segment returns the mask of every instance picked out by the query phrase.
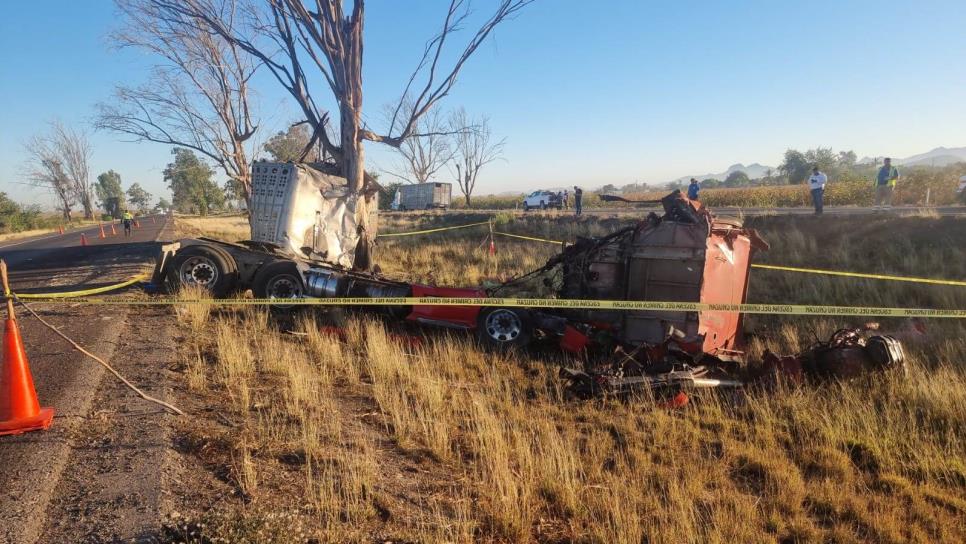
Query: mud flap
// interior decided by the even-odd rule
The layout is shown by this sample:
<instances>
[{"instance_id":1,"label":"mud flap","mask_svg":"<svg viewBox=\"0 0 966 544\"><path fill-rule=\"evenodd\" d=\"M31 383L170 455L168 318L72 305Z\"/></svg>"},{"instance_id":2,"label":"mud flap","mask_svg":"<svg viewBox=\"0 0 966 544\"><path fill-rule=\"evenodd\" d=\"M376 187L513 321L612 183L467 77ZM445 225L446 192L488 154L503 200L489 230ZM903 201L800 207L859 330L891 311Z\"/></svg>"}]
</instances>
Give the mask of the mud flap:
<instances>
[{"instance_id":1,"label":"mud flap","mask_svg":"<svg viewBox=\"0 0 966 544\"><path fill-rule=\"evenodd\" d=\"M155 267L152 274L151 282L155 287L159 289L165 285L166 272L166 268L175 254L181 247L180 241L161 245L159 254L156 259Z\"/></svg>"}]
</instances>

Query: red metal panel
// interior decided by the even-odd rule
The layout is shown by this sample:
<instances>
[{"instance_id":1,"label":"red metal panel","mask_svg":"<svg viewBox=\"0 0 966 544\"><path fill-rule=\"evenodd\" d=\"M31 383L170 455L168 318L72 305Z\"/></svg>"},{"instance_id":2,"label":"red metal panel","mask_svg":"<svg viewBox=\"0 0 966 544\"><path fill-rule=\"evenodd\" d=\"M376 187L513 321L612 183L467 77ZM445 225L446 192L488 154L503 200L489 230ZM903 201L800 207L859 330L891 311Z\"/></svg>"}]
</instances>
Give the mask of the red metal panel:
<instances>
[{"instance_id":1,"label":"red metal panel","mask_svg":"<svg viewBox=\"0 0 966 544\"><path fill-rule=\"evenodd\" d=\"M447 323L451 325L475 328L480 310L480 306L449 306L415 305L407 320L427 320ZM471 298L486 298L486 293L483 289L469 288L436 287L416 284L412 284L412 297L448 297Z\"/></svg>"},{"instance_id":2,"label":"red metal panel","mask_svg":"<svg viewBox=\"0 0 966 544\"><path fill-rule=\"evenodd\" d=\"M750 267L751 243L748 236L735 230L728 231L714 230L708 239L703 282L700 302L705 303L744 303L748 274ZM699 334L705 335L703 346L704 352L713 353L719 349L740 349L740 314L736 312L705 311L700 313L700 321Z\"/></svg>"}]
</instances>

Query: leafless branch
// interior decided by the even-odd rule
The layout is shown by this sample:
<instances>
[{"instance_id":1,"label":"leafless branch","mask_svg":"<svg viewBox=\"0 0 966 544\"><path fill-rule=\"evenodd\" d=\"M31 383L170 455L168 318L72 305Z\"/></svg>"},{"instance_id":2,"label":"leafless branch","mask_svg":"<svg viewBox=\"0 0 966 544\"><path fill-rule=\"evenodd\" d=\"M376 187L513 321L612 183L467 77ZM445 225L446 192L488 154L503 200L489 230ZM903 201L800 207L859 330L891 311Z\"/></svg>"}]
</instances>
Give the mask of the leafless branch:
<instances>
[{"instance_id":1,"label":"leafless branch","mask_svg":"<svg viewBox=\"0 0 966 544\"><path fill-rule=\"evenodd\" d=\"M56 121L51 123L47 133L30 138L23 146L28 158L25 168L25 175L32 185L47 188L56 196L65 219L70 220L72 207L80 203L84 210L85 218L93 218L93 202L88 163L91 155L91 146L85 135Z\"/></svg>"},{"instance_id":2,"label":"leafless branch","mask_svg":"<svg viewBox=\"0 0 966 544\"><path fill-rule=\"evenodd\" d=\"M469 206L479 173L482 167L501 158L505 144L505 138L494 142L488 119L484 117L471 122L464 108L460 108L450 116L450 127L454 130L459 130L456 138L453 161L451 167L460 189Z\"/></svg>"},{"instance_id":3,"label":"leafless branch","mask_svg":"<svg viewBox=\"0 0 966 544\"><path fill-rule=\"evenodd\" d=\"M137 141L150 141L189 148L211 158L230 178L241 186L247 199L250 189L250 159L254 152L254 137L257 127L249 90L250 80L265 60L251 55L236 42L224 39L208 30L203 21L166 0L116 0L126 23L111 36L118 47L132 47L154 54L159 60L150 81L141 87L117 86L113 101L97 105L96 127L129 135ZM240 0L201 0L197 3L229 28L244 28L236 21L247 13Z\"/></svg>"}]
</instances>

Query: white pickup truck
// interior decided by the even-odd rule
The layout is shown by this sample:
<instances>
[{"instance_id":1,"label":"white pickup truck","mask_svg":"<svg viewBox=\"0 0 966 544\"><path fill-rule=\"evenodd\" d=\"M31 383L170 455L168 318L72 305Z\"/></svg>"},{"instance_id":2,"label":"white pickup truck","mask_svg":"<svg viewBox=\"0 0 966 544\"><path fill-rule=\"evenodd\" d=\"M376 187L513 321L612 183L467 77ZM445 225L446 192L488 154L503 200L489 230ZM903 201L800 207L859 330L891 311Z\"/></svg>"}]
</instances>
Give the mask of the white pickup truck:
<instances>
[{"instance_id":1,"label":"white pickup truck","mask_svg":"<svg viewBox=\"0 0 966 544\"><path fill-rule=\"evenodd\" d=\"M543 209L552 208L563 209L563 203L560 193L543 190L538 190L523 198L523 208L525 212L531 209Z\"/></svg>"}]
</instances>

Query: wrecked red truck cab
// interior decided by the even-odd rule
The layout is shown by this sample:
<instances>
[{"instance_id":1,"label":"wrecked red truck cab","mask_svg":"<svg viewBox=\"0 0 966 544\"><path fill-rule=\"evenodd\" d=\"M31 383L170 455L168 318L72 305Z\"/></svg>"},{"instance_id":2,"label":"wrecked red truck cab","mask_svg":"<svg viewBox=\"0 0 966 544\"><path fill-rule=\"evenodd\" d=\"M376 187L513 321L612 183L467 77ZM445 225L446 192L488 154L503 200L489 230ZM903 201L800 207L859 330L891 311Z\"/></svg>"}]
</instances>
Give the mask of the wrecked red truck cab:
<instances>
[{"instance_id":1,"label":"wrecked red truck cab","mask_svg":"<svg viewBox=\"0 0 966 544\"><path fill-rule=\"evenodd\" d=\"M740 304L746 302L751 260L756 251L767 249L769 245L752 229L743 228L739 221L718 219L698 202L689 200L678 191L662 199L666 214L659 216L653 213L635 224L600 238L582 238L549 261L545 267L548 272L559 268L562 279L557 296L568 299L709 303L714 304ZM583 328L587 333L604 329L621 345L659 345L672 335L706 353L729 359L739 357L743 348L740 313L723 311L587 310L567 310L560 313L571 322L586 324ZM571 334L565 345L578 345Z\"/></svg>"}]
</instances>

